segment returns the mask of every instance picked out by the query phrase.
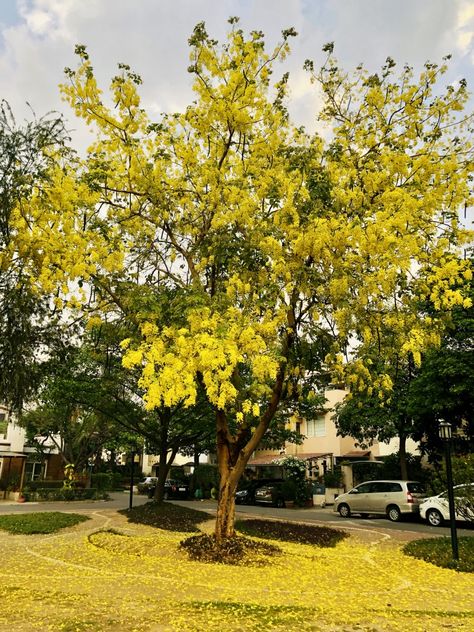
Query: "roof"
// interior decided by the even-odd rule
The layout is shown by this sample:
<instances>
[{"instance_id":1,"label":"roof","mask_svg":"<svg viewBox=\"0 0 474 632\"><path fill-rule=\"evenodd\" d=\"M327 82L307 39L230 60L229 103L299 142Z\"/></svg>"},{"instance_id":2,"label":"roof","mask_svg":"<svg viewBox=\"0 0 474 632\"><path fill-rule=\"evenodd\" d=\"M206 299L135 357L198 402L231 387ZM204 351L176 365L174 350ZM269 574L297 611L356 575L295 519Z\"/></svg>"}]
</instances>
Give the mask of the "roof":
<instances>
[{"instance_id":1,"label":"roof","mask_svg":"<svg viewBox=\"0 0 474 632\"><path fill-rule=\"evenodd\" d=\"M332 456L332 453L300 453L293 455L272 455L258 456L250 460L248 463L249 466L258 465L278 465L274 461L278 459L284 458L286 456L294 456L303 460L308 460L312 459L325 457Z\"/></svg>"},{"instance_id":2,"label":"roof","mask_svg":"<svg viewBox=\"0 0 474 632\"><path fill-rule=\"evenodd\" d=\"M354 450L347 453L343 455L342 454L342 458L354 458L367 457L371 454L371 450L361 451Z\"/></svg>"},{"instance_id":3,"label":"roof","mask_svg":"<svg viewBox=\"0 0 474 632\"><path fill-rule=\"evenodd\" d=\"M293 456L306 460L331 456L333 455L333 453L327 452L325 453L300 453Z\"/></svg>"},{"instance_id":4,"label":"roof","mask_svg":"<svg viewBox=\"0 0 474 632\"><path fill-rule=\"evenodd\" d=\"M273 462L277 459L281 458L281 455L274 455L276 454L272 455L259 456L249 460L248 464L249 466L256 465L277 465L277 464Z\"/></svg>"},{"instance_id":5,"label":"roof","mask_svg":"<svg viewBox=\"0 0 474 632\"><path fill-rule=\"evenodd\" d=\"M26 454L22 453L7 451L1 451L0 449L0 458L26 458L27 456Z\"/></svg>"}]
</instances>

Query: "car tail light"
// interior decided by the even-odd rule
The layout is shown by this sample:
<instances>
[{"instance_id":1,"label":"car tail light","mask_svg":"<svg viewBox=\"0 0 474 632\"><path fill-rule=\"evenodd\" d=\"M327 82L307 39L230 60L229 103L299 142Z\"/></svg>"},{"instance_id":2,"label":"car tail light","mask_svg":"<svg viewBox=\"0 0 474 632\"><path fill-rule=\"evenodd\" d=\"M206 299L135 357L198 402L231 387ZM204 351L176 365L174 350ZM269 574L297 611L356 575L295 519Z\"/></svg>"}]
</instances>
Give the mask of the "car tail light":
<instances>
[{"instance_id":1,"label":"car tail light","mask_svg":"<svg viewBox=\"0 0 474 632\"><path fill-rule=\"evenodd\" d=\"M407 502L409 503L413 503L415 502L413 497L411 493L409 491L407 494Z\"/></svg>"}]
</instances>

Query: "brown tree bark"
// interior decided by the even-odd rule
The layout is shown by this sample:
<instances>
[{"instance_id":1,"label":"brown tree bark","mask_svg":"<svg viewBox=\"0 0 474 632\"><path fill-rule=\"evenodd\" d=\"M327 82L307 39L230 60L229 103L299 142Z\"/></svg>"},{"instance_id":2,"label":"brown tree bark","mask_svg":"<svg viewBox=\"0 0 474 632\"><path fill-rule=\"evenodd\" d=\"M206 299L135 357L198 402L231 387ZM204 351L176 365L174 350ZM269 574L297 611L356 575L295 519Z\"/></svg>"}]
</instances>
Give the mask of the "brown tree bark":
<instances>
[{"instance_id":1,"label":"brown tree bark","mask_svg":"<svg viewBox=\"0 0 474 632\"><path fill-rule=\"evenodd\" d=\"M281 363L276 377L271 396L266 409L260 418L258 425L252 430L245 425L241 426L235 436L231 433L225 411L220 409L216 410L217 450L218 466L220 478L218 506L215 527L215 535L217 543L235 534L234 524L235 518L235 493L240 479L251 456L260 443L276 412L282 396L286 370L286 360L293 345L296 331L296 324L294 310L291 306L287 312L288 326L281 354L284 359ZM295 290L291 305L295 305L297 294Z\"/></svg>"},{"instance_id":2,"label":"brown tree bark","mask_svg":"<svg viewBox=\"0 0 474 632\"><path fill-rule=\"evenodd\" d=\"M160 445L158 471L158 479L154 494L154 501L161 503L164 498L164 485L171 467L177 452L173 450L169 459L168 454L169 449L168 442L168 434L171 412L167 407L158 413L160 418Z\"/></svg>"}]
</instances>

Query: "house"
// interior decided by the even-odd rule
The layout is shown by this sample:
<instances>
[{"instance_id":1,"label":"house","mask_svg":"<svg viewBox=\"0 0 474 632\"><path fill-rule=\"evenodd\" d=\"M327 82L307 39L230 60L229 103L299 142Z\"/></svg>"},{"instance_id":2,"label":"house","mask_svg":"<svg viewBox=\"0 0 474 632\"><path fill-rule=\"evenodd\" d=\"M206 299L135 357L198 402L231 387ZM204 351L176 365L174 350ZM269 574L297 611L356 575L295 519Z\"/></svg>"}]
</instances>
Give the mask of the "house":
<instances>
[{"instance_id":1,"label":"house","mask_svg":"<svg viewBox=\"0 0 474 632\"><path fill-rule=\"evenodd\" d=\"M398 439L385 444L376 441L364 450L359 446L354 438L347 436L338 436L336 426L333 418L336 405L344 400L348 391L338 388L330 388L325 391L326 403L324 412L313 419L301 419L292 422L292 429L305 436L301 445L291 444L286 444L283 450L279 452L274 450L256 450L248 465L250 469L261 470L261 476L269 476L274 464L275 459L284 455L293 455L307 461L307 477L316 481L320 480L323 476L341 466L343 485L346 490L353 486L353 466L361 462L381 462L379 458L398 451ZM408 451L415 452L417 447L413 441L407 447Z\"/></svg>"},{"instance_id":2,"label":"house","mask_svg":"<svg viewBox=\"0 0 474 632\"><path fill-rule=\"evenodd\" d=\"M0 490L14 490L23 488L28 482L46 478L53 480L63 480L63 466L60 456L52 446L46 446L44 455L39 455L34 447L27 445L24 429L17 425L5 406L0 405Z\"/></svg>"}]
</instances>

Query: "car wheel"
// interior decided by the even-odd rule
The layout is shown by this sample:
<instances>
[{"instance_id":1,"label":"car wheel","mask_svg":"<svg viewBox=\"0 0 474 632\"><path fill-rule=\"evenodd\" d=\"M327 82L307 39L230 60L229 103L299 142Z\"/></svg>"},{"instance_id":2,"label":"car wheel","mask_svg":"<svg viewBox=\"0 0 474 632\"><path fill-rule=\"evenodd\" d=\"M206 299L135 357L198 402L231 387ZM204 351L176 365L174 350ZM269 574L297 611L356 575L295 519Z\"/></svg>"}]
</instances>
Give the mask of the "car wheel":
<instances>
[{"instance_id":1,"label":"car wheel","mask_svg":"<svg viewBox=\"0 0 474 632\"><path fill-rule=\"evenodd\" d=\"M444 521L442 514L436 509L432 509L427 512L427 520L430 525L433 526L437 527L442 525Z\"/></svg>"},{"instance_id":2,"label":"car wheel","mask_svg":"<svg viewBox=\"0 0 474 632\"><path fill-rule=\"evenodd\" d=\"M400 520L401 516L401 512L398 506L394 505L392 505L387 508L387 516L390 521L397 522Z\"/></svg>"},{"instance_id":3,"label":"car wheel","mask_svg":"<svg viewBox=\"0 0 474 632\"><path fill-rule=\"evenodd\" d=\"M338 511L341 517L345 518L349 518L351 516L351 512L350 508L347 504L343 503L338 507Z\"/></svg>"},{"instance_id":4,"label":"car wheel","mask_svg":"<svg viewBox=\"0 0 474 632\"><path fill-rule=\"evenodd\" d=\"M285 507L285 503L283 498L277 498L276 503L275 503L277 508L283 508Z\"/></svg>"},{"instance_id":5,"label":"car wheel","mask_svg":"<svg viewBox=\"0 0 474 632\"><path fill-rule=\"evenodd\" d=\"M163 498L165 501L168 500L169 500L169 496L170 496L168 491L164 491Z\"/></svg>"}]
</instances>

